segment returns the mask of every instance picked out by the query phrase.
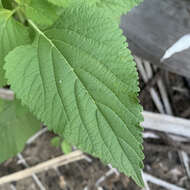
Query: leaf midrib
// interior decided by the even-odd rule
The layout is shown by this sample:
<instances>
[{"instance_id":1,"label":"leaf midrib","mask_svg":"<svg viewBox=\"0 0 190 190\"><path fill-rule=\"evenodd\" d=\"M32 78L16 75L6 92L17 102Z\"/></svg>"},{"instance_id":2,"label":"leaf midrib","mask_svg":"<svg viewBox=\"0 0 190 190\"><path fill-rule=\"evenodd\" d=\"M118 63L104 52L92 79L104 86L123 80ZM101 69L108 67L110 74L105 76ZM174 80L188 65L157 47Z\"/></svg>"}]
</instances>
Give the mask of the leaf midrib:
<instances>
[{"instance_id":1,"label":"leaf midrib","mask_svg":"<svg viewBox=\"0 0 190 190\"><path fill-rule=\"evenodd\" d=\"M125 109L125 110L131 114L131 116L135 117L134 113L132 112L128 109L126 107L117 96L115 92L111 89L106 84L99 80L96 76L92 75L93 74L85 70L84 71L89 73L90 74L94 77L100 82L109 90L113 93L114 97L118 100ZM136 142L136 143L140 143L139 142L136 137L131 131L130 128L127 127L125 122L124 121L118 114L119 113L116 113L120 119L128 129L130 133L134 138ZM74 48L76 48L76 47L68 43L64 42L63 42L60 40L55 40L53 41L58 41L62 43L65 43L69 45ZM92 58L96 60L97 62L101 62L99 61L98 61L93 55ZM88 93L92 98L92 99L96 102L92 96ZM82 85L86 88L84 89L87 89L84 84ZM97 107L98 105L96 103L95 103L96 105ZM77 74L75 73L77 76L79 78ZM80 79L79 79L81 83L82 83ZM84 51L83 49L80 50ZM103 64L99 64L102 65L103 67ZM85 53L87 54L86 51ZM68 64L70 65L69 62ZM114 74L113 75L116 77Z\"/></svg>"},{"instance_id":2,"label":"leaf midrib","mask_svg":"<svg viewBox=\"0 0 190 190\"><path fill-rule=\"evenodd\" d=\"M92 73L90 73L91 72L84 70L86 69L82 69L86 72L87 72L97 79L97 80L103 84L106 88L112 92L114 96L121 104L125 109L125 110L131 114L131 117L132 115L135 119L135 116L133 112L126 108L126 107L117 96L115 92L103 82L99 80L96 76L92 75ZM64 43L76 49L79 47L76 47L68 43L64 42L63 41L54 39L54 41L60 41L58 42ZM138 143L139 143L135 136L133 134L128 127L130 134L131 132L131 134L135 139L137 142ZM95 58L97 57L95 57L91 55L90 56L98 62L101 62ZM119 81L123 83L123 82L114 75L115 74L111 72ZM82 48L81 51L82 51L88 55L87 52L85 52ZM105 66L104 65L100 63L101 66ZM95 101L93 97L91 98ZM77 76L77 77L79 76L75 73ZM124 123L126 125L124 121L122 120ZM105 67L104 67L104 68L108 69ZM69 62L68 64L70 65Z\"/></svg>"}]
</instances>

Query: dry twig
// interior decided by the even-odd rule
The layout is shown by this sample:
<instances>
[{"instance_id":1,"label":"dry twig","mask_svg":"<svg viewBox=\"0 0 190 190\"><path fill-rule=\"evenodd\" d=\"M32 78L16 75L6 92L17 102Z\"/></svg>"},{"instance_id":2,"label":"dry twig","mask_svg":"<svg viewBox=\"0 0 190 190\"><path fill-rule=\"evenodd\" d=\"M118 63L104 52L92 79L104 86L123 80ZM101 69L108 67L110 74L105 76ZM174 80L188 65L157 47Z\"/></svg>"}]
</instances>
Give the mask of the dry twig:
<instances>
[{"instance_id":1,"label":"dry twig","mask_svg":"<svg viewBox=\"0 0 190 190\"><path fill-rule=\"evenodd\" d=\"M189 120L167 115L154 113L145 111L143 113L144 118L144 122L142 122L142 126L146 129L149 129L167 133L169 133L190 138L190 122Z\"/></svg>"},{"instance_id":2,"label":"dry twig","mask_svg":"<svg viewBox=\"0 0 190 190\"><path fill-rule=\"evenodd\" d=\"M32 174L41 172L48 169L57 167L68 164L72 162L80 160L85 158L85 155L80 151L75 151L67 155L63 155L52 159L45 162L39 164L33 167L31 167L27 169L11 174L0 178L0 185L14 181L17 181L23 179L27 177L32 176Z\"/></svg>"},{"instance_id":3,"label":"dry twig","mask_svg":"<svg viewBox=\"0 0 190 190\"><path fill-rule=\"evenodd\" d=\"M35 173L33 173L32 176L33 179L38 186L40 190L47 190L45 188ZM19 163L23 164L26 168L29 168L29 166L26 161L22 155L22 154L19 153L17 156L19 160Z\"/></svg>"},{"instance_id":4,"label":"dry twig","mask_svg":"<svg viewBox=\"0 0 190 190\"><path fill-rule=\"evenodd\" d=\"M146 178L146 180L154 184L158 184L156 185L161 186L169 190L186 190L186 189L179 187L175 185L171 184L167 182L157 178L146 173L144 173L144 178Z\"/></svg>"}]
</instances>

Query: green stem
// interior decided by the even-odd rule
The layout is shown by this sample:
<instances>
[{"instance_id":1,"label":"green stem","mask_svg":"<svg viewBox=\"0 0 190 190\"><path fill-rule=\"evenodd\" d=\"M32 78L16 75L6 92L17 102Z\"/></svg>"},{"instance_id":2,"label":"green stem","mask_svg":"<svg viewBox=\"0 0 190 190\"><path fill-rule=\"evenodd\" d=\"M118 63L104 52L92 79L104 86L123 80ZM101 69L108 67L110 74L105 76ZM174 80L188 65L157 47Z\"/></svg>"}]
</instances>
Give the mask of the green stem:
<instances>
[{"instance_id":1,"label":"green stem","mask_svg":"<svg viewBox=\"0 0 190 190\"><path fill-rule=\"evenodd\" d=\"M20 20L20 22L24 24L26 20L25 17L21 11L20 7L17 7L16 10L17 15L19 20Z\"/></svg>"},{"instance_id":2,"label":"green stem","mask_svg":"<svg viewBox=\"0 0 190 190\"><path fill-rule=\"evenodd\" d=\"M33 21L29 19L28 22L34 29L35 30L41 35L50 43L52 47L56 47L55 46L49 38L48 40L48 38L38 27Z\"/></svg>"}]
</instances>

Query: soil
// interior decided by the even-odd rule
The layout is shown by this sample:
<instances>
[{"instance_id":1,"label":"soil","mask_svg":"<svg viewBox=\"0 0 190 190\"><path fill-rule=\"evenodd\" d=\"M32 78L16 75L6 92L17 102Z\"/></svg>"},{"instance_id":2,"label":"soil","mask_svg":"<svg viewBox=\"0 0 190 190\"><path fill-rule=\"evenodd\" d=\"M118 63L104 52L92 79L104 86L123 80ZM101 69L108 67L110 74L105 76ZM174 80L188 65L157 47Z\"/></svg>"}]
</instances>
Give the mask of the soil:
<instances>
[{"instance_id":1,"label":"soil","mask_svg":"<svg viewBox=\"0 0 190 190\"><path fill-rule=\"evenodd\" d=\"M97 180L107 172L109 168L103 164L96 158L92 158L92 162L88 162L83 160L69 164L65 166L59 167L58 171L53 169L41 173L37 175L47 190L83 190L87 185L89 190L95 190L95 184ZM144 163L145 167L144 171L154 176L176 185L178 185L186 189L190 189L190 181L187 176L186 171L181 161L177 150L170 148L171 145L163 138L159 139L145 139L144 144L144 148L145 158ZM190 92L187 81L182 77L163 71L158 74L163 76L166 85L172 107L174 111L174 115L186 118L190 118ZM26 147L22 154L29 166L33 166L46 160L63 154L61 150L52 146L50 142L54 134L47 132L41 136L34 142ZM119 177L114 174L101 184L104 190L140 190L140 188L130 179L122 174ZM141 90L140 99L145 110L156 112L157 111L152 101L148 91L152 84L148 82L148 88L140 79L140 86ZM16 157L7 161L0 165L0 176L4 176L24 169L23 165L18 163L18 159ZM39 190L39 187L35 183L31 176L14 184L17 190ZM153 184L149 184L152 190L165 190L163 188ZM0 186L0 190L11 190L10 184L6 184L8 185ZM162 137L163 137L163 134L157 133Z\"/></svg>"}]
</instances>

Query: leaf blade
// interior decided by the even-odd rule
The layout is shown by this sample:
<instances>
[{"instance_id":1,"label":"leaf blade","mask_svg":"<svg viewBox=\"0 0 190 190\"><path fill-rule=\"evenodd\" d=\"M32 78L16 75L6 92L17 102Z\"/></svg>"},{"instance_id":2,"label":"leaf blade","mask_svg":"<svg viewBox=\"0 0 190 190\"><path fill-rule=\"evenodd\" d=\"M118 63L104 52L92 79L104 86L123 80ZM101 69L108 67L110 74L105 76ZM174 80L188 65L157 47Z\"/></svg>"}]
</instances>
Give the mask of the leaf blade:
<instances>
[{"instance_id":1,"label":"leaf blade","mask_svg":"<svg viewBox=\"0 0 190 190\"><path fill-rule=\"evenodd\" d=\"M19 23L11 17L12 13L11 11L5 9L1 9L0 12L0 38L1 42L0 51L0 87L1 87L6 84L6 80L5 80L3 67L4 63L4 59L7 54L16 47L22 45L29 43L31 41L29 35L28 29L24 26Z\"/></svg>"},{"instance_id":2,"label":"leaf blade","mask_svg":"<svg viewBox=\"0 0 190 190\"><path fill-rule=\"evenodd\" d=\"M50 26L55 22L59 15L58 12L58 7L57 7L45 0L22 0L19 5L25 14L27 18L32 20L40 26L42 27L46 27Z\"/></svg>"},{"instance_id":3,"label":"leaf blade","mask_svg":"<svg viewBox=\"0 0 190 190\"><path fill-rule=\"evenodd\" d=\"M55 28L43 33L39 31L38 38L32 46L26 46L20 47L7 56L5 65L6 75L11 83L13 89L19 98L46 124L57 133L63 135L68 142L77 146L84 151L100 158L106 163L110 163L133 178L139 185L143 186L143 181L141 176L142 160L144 157L140 147L142 142L142 128L138 125L142 121L141 108L137 100L138 86L136 68L130 53L126 48L125 40L118 29L116 24L113 22L100 11L91 7L83 5L80 7L65 10L59 22L54 26ZM30 55L24 56L28 51ZM23 60L18 65L18 60ZM13 64L13 59L17 64Z\"/></svg>"},{"instance_id":4,"label":"leaf blade","mask_svg":"<svg viewBox=\"0 0 190 190\"><path fill-rule=\"evenodd\" d=\"M28 138L30 137L37 132L40 128L40 122L36 120L32 114L28 112L28 111L25 107L21 106L20 102L16 100L17 101L6 101L0 100L0 142L1 146L0 153L0 163L14 156L18 153L22 151Z\"/></svg>"}]
</instances>

